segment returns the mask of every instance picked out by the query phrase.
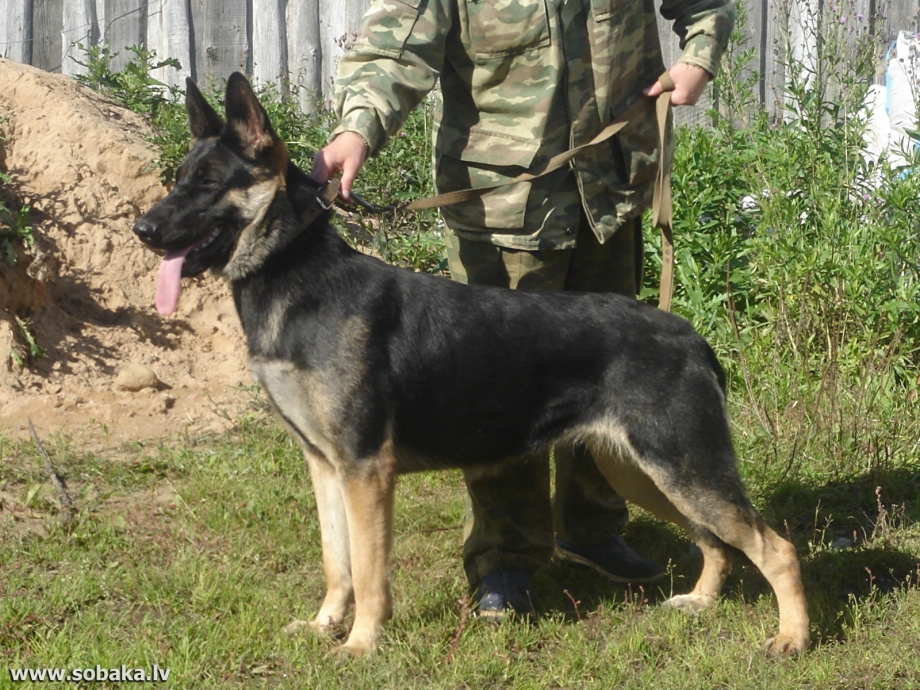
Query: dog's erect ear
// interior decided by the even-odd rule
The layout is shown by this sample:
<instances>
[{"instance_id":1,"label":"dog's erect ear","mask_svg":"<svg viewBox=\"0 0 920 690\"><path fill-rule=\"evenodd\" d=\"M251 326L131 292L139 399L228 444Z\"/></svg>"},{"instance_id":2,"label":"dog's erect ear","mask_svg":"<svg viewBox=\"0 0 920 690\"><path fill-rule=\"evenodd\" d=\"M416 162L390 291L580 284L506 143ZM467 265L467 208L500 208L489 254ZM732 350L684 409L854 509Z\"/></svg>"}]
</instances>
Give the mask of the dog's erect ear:
<instances>
[{"instance_id":1,"label":"dog's erect ear","mask_svg":"<svg viewBox=\"0 0 920 690\"><path fill-rule=\"evenodd\" d=\"M228 78L226 94L226 114L228 126L228 134L232 134L235 138L241 153L251 160L256 160L263 152L274 147L277 141L277 137L272 127L266 112L258 101L248 81L242 74L235 72Z\"/></svg>"},{"instance_id":2,"label":"dog's erect ear","mask_svg":"<svg viewBox=\"0 0 920 690\"><path fill-rule=\"evenodd\" d=\"M189 118L189 124L194 146L194 140L218 136L222 131L224 124L223 120L210 105L203 96L195 83L190 77L186 79L186 106Z\"/></svg>"}]
</instances>

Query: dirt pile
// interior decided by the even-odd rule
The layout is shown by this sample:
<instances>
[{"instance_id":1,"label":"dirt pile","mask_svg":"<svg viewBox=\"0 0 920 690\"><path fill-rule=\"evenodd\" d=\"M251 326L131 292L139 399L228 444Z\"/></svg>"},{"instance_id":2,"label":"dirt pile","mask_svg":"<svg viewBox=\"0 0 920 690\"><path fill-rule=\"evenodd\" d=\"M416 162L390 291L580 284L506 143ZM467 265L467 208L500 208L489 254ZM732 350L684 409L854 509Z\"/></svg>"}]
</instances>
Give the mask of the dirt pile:
<instances>
[{"instance_id":1,"label":"dirt pile","mask_svg":"<svg viewBox=\"0 0 920 690\"><path fill-rule=\"evenodd\" d=\"M154 153L144 139L149 129L142 118L107 101L68 78L0 58L0 131L7 142L0 150L0 169L8 173L12 183L2 192L8 204L29 204L36 243L12 267L0 263L0 433L22 434L29 416L40 432L75 431L104 434L110 441L145 438L180 431L220 430L251 397L240 385L251 385L242 335L227 285L212 275L186 282L176 315L165 320L156 313L153 301L159 257L143 248L130 231L137 216L166 194L153 165ZM121 370L140 366L151 369L160 384L131 391L114 383ZM46 356L35 359L30 367L20 367L10 353L29 354L22 324L26 324Z\"/></svg>"}]
</instances>

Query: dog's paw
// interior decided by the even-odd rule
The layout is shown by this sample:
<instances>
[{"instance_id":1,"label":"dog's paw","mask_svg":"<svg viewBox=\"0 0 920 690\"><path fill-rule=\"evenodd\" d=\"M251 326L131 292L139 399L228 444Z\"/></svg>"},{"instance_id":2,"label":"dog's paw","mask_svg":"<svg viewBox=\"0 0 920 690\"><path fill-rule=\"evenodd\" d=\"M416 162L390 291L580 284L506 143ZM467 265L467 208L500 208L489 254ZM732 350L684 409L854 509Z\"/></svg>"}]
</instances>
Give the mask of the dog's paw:
<instances>
[{"instance_id":1,"label":"dog's paw","mask_svg":"<svg viewBox=\"0 0 920 690\"><path fill-rule=\"evenodd\" d=\"M803 653L808 646L809 642L807 638L803 639L797 636L785 634L781 634L769 639L764 644L762 648L765 654L769 656L780 656L784 657L793 656Z\"/></svg>"},{"instance_id":2,"label":"dog's paw","mask_svg":"<svg viewBox=\"0 0 920 690\"><path fill-rule=\"evenodd\" d=\"M312 621L296 620L285 626L282 630L283 634L290 636L301 634L306 630L311 631L315 634L322 636L337 638L345 637L346 628L342 623L338 623L328 620L324 622L318 618Z\"/></svg>"},{"instance_id":3,"label":"dog's paw","mask_svg":"<svg viewBox=\"0 0 920 690\"><path fill-rule=\"evenodd\" d=\"M282 633L289 636L300 634L306 629L313 628L314 623L313 621L295 620L282 628Z\"/></svg>"},{"instance_id":4,"label":"dog's paw","mask_svg":"<svg viewBox=\"0 0 920 690\"><path fill-rule=\"evenodd\" d=\"M354 641L349 638L345 643L338 647L335 651L336 657L340 660L344 660L358 658L365 656L375 651L377 645L368 643L361 641Z\"/></svg>"},{"instance_id":5,"label":"dog's paw","mask_svg":"<svg viewBox=\"0 0 920 690\"><path fill-rule=\"evenodd\" d=\"M663 607L677 610L687 614L697 615L704 610L713 606L716 602L717 598L710 595L687 594L674 596L661 604Z\"/></svg>"}]
</instances>

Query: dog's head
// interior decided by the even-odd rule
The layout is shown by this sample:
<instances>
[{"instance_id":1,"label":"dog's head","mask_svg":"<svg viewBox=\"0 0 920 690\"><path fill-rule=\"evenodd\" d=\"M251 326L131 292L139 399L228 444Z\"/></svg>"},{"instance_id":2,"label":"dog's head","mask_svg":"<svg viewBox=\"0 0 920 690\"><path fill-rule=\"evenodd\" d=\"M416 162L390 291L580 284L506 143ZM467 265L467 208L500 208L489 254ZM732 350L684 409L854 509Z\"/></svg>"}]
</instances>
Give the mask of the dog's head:
<instances>
[{"instance_id":1,"label":"dog's head","mask_svg":"<svg viewBox=\"0 0 920 690\"><path fill-rule=\"evenodd\" d=\"M149 247L166 251L157 281L156 304L160 314L168 315L176 309L182 277L195 276L210 268L234 277L233 265L249 263L266 228L266 214L278 194L284 192L288 157L283 141L276 136L267 115L244 76L235 72L226 83L226 122L211 107L191 79L187 80L186 102L192 139L189 153L178 169L174 186L167 197L153 207L136 222L133 231Z\"/></svg>"}]
</instances>

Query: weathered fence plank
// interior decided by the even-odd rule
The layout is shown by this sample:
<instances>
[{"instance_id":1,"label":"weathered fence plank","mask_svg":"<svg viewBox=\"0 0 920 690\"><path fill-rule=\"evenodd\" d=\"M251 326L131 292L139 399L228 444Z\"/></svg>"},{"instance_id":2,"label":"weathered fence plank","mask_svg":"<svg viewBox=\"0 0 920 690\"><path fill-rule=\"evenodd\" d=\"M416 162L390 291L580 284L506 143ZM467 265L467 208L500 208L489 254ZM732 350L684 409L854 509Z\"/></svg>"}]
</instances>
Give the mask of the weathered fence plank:
<instances>
[{"instance_id":1,"label":"weathered fence plank","mask_svg":"<svg viewBox=\"0 0 920 690\"><path fill-rule=\"evenodd\" d=\"M209 2L205 0L191 0L191 17L194 40L195 79L201 85L216 86L234 71L246 71L249 63L249 53L247 4L245 0L225 0L221 2Z\"/></svg>"},{"instance_id":2,"label":"weathered fence plank","mask_svg":"<svg viewBox=\"0 0 920 690\"><path fill-rule=\"evenodd\" d=\"M905 30L915 32L920 31L920 0L894 0L889 4L882 4L883 12L885 16L881 22L880 38L886 46L896 39L899 31Z\"/></svg>"},{"instance_id":3,"label":"weathered fence plank","mask_svg":"<svg viewBox=\"0 0 920 690\"><path fill-rule=\"evenodd\" d=\"M87 72L85 49L97 43L99 36L99 26L96 19L96 6L94 0L79 0L74 2L66 2L63 7L62 36L62 73L70 75L83 74Z\"/></svg>"},{"instance_id":4,"label":"weathered fence plank","mask_svg":"<svg viewBox=\"0 0 920 690\"><path fill-rule=\"evenodd\" d=\"M105 29L105 21L106 17L105 10L106 0L94 0L96 21L99 29L97 38L103 36Z\"/></svg>"},{"instance_id":5,"label":"weathered fence plank","mask_svg":"<svg viewBox=\"0 0 920 690\"><path fill-rule=\"evenodd\" d=\"M261 83L278 83L282 77L286 77L287 69L287 41L285 35L285 11L286 0L252 0L252 76L255 81ZM296 5L302 0L295 0Z\"/></svg>"},{"instance_id":6,"label":"weathered fence plank","mask_svg":"<svg viewBox=\"0 0 920 690\"><path fill-rule=\"evenodd\" d=\"M147 0L105 0L105 18L103 39L108 42L112 52L116 54L112 61L112 70L122 70L132 56L125 48L138 45L145 46L147 39ZM71 3L75 0L66 0Z\"/></svg>"},{"instance_id":7,"label":"weathered fence plank","mask_svg":"<svg viewBox=\"0 0 920 690\"><path fill-rule=\"evenodd\" d=\"M32 29L33 7L32 0L0 0L0 14L5 20L0 28L0 56L19 62L31 64L32 60Z\"/></svg>"},{"instance_id":8,"label":"weathered fence plank","mask_svg":"<svg viewBox=\"0 0 920 690\"><path fill-rule=\"evenodd\" d=\"M188 7L186 0L152 0L148 3L147 36L147 48L156 52L157 59L176 58L182 67L179 71L172 68L160 68L153 71L152 76L167 85L184 87L184 79L192 75L190 50L191 46Z\"/></svg>"},{"instance_id":9,"label":"weathered fence plank","mask_svg":"<svg viewBox=\"0 0 920 690\"><path fill-rule=\"evenodd\" d=\"M38 0L33 6L32 64L37 67L48 71L57 72L61 71L62 57L63 0Z\"/></svg>"},{"instance_id":10,"label":"weathered fence plank","mask_svg":"<svg viewBox=\"0 0 920 690\"><path fill-rule=\"evenodd\" d=\"M318 94L322 95L322 54L321 27L319 19L319 0L296 0L287 4L286 20L287 32L288 79L291 89L297 96L304 112L312 111Z\"/></svg>"},{"instance_id":11,"label":"weathered fence plank","mask_svg":"<svg viewBox=\"0 0 920 690\"><path fill-rule=\"evenodd\" d=\"M323 94L331 95L338 61L348 47L353 44L356 31L371 0L351 0L347 3L340 0L319 0L321 33L321 47L323 59L321 70Z\"/></svg>"}]
</instances>

